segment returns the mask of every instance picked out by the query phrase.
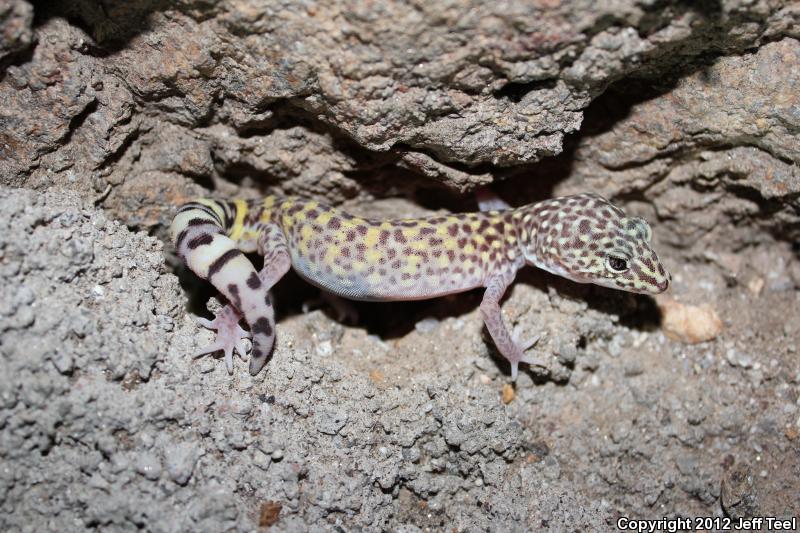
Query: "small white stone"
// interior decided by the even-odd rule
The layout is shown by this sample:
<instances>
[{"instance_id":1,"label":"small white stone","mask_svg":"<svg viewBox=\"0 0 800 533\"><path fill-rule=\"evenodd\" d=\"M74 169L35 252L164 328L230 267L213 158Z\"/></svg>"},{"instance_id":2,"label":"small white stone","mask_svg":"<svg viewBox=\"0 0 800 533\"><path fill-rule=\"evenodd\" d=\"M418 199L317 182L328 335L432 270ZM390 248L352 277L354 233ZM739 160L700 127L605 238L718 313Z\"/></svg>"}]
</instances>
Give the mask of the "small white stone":
<instances>
[{"instance_id":1,"label":"small white stone","mask_svg":"<svg viewBox=\"0 0 800 533\"><path fill-rule=\"evenodd\" d=\"M438 319L432 318L426 318L419 321L415 324L415 330L419 332L424 334L429 333L433 331L438 327L440 323Z\"/></svg>"},{"instance_id":2,"label":"small white stone","mask_svg":"<svg viewBox=\"0 0 800 533\"><path fill-rule=\"evenodd\" d=\"M144 452L140 455L136 465L136 471L148 479L152 481L158 480L160 478L162 470L162 466L160 461L157 456L149 452Z\"/></svg>"},{"instance_id":3,"label":"small white stone","mask_svg":"<svg viewBox=\"0 0 800 533\"><path fill-rule=\"evenodd\" d=\"M318 343L316 347L316 352L318 356L323 357L329 357L333 352L333 347L331 341L325 339L325 341Z\"/></svg>"}]
</instances>

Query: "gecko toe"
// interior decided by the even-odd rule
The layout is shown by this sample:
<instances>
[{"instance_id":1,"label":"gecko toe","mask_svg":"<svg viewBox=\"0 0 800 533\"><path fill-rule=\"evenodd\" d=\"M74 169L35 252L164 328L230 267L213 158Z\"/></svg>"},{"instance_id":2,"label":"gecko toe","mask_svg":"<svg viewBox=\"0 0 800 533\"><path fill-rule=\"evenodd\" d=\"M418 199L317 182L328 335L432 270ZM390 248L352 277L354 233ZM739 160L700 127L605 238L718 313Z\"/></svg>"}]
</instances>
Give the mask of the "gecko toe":
<instances>
[{"instance_id":1,"label":"gecko toe","mask_svg":"<svg viewBox=\"0 0 800 533\"><path fill-rule=\"evenodd\" d=\"M247 351L246 342L245 344L244 339L238 339L240 340L236 342L235 347L235 351L239 354L240 358L244 361L246 357Z\"/></svg>"},{"instance_id":2,"label":"gecko toe","mask_svg":"<svg viewBox=\"0 0 800 533\"><path fill-rule=\"evenodd\" d=\"M529 338L519 344L520 349L524 352L535 346L537 344L541 337L540 335L536 335Z\"/></svg>"},{"instance_id":3,"label":"gecko toe","mask_svg":"<svg viewBox=\"0 0 800 533\"><path fill-rule=\"evenodd\" d=\"M233 346L228 345L224 348L226 368L230 376L233 374Z\"/></svg>"},{"instance_id":4,"label":"gecko toe","mask_svg":"<svg viewBox=\"0 0 800 533\"><path fill-rule=\"evenodd\" d=\"M526 355L528 356L523 356L519 361L525 363L531 366L538 366L543 368L547 368L547 364L545 360L538 356L530 355Z\"/></svg>"},{"instance_id":5,"label":"gecko toe","mask_svg":"<svg viewBox=\"0 0 800 533\"><path fill-rule=\"evenodd\" d=\"M520 325L516 325L513 330L512 334L512 338L514 342L519 348L521 352L525 352L537 344L541 337L541 335L534 335L523 341L519 342L522 332L522 328Z\"/></svg>"},{"instance_id":6,"label":"gecko toe","mask_svg":"<svg viewBox=\"0 0 800 533\"><path fill-rule=\"evenodd\" d=\"M202 317L194 316L196 317L193 317L195 322L199 325L208 329L215 329L214 323L215 322Z\"/></svg>"},{"instance_id":7,"label":"gecko toe","mask_svg":"<svg viewBox=\"0 0 800 533\"><path fill-rule=\"evenodd\" d=\"M219 351L224 349L224 344L218 340L196 351L192 356L193 358L197 358Z\"/></svg>"}]
</instances>

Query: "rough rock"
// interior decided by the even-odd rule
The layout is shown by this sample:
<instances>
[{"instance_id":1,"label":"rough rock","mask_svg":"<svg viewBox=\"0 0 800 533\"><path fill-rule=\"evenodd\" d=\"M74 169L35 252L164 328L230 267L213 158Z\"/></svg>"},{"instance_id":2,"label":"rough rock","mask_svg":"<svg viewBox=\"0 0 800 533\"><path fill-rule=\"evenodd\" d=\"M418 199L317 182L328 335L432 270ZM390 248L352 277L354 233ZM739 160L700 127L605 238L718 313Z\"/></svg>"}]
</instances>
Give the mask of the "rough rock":
<instances>
[{"instance_id":1,"label":"rough rock","mask_svg":"<svg viewBox=\"0 0 800 533\"><path fill-rule=\"evenodd\" d=\"M659 298L658 303L662 318L661 326L665 334L671 339L690 344L705 342L712 340L720 335L723 329L723 324L713 307L709 304L697 306L684 304L671 299Z\"/></svg>"}]
</instances>

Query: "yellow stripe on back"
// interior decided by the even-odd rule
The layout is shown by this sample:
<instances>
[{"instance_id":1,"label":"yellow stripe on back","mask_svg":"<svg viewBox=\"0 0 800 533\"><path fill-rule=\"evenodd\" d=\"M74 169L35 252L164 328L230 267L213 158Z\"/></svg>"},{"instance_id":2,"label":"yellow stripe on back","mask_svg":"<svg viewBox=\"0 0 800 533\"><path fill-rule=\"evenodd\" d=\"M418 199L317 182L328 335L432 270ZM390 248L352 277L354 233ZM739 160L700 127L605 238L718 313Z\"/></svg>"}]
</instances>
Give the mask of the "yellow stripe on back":
<instances>
[{"instance_id":1,"label":"yellow stripe on back","mask_svg":"<svg viewBox=\"0 0 800 533\"><path fill-rule=\"evenodd\" d=\"M233 225L230 230L230 238L237 242L240 239L244 228L244 220L248 210L247 202L244 200L234 200L233 203L236 209L236 214Z\"/></svg>"}]
</instances>

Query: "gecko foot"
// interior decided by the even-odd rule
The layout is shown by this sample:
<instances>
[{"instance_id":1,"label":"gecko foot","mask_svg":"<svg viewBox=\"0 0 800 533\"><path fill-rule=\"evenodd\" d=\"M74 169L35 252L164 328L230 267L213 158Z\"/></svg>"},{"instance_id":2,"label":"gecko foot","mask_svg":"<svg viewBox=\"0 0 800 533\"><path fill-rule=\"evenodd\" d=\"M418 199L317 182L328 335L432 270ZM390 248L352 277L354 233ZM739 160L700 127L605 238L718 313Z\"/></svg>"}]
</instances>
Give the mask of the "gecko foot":
<instances>
[{"instance_id":1,"label":"gecko foot","mask_svg":"<svg viewBox=\"0 0 800 533\"><path fill-rule=\"evenodd\" d=\"M232 306L228 305L216 315L214 321L199 317L195 318L197 323L202 326L217 331L217 338L213 343L197 351L193 356L195 358L218 351L223 351L225 355L226 366L229 374L233 374L233 354L235 350L244 361L246 346L243 339L251 338L251 334L239 326L240 314Z\"/></svg>"},{"instance_id":2,"label":"gecko foot","mask_svg":"<svg viewBox=\"0 0 800 533\"><path fill-rule=\"evenodd\" d=\"M536 335L521 342L518 340L520 332L520 328L516 326L512 335L514 340L515 354L506 357L510 364L511 368L511 377L512 381L516 382L518 371L518 367L519 363L524 363L536 366L546 367L545 361L540 357L532 355L525 355L524 352L535 346L540 339L540 335Z\"/></svg>"}]
</instances>

